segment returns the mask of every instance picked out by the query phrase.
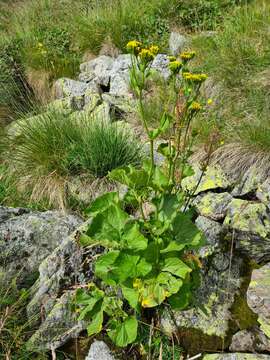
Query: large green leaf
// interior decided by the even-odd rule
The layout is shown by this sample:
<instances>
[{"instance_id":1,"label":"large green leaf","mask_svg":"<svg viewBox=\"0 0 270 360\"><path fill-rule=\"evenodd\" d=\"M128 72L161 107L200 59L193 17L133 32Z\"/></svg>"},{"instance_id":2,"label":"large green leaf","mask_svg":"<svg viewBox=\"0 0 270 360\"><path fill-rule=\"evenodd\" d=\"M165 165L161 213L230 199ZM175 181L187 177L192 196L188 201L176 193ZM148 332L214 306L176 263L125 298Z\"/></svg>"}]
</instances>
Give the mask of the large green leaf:
<instances>
[{"instance_id":1,"label":"large green leaf","mask_svg":"<svg viewBox=\"0 0 270 360\"><path fill-rule=\"evenodd\" d=\"M128 302L132 308L136 309L137 308L139 295L138 291L132 288L124 287L126 286L121 286L122 292L124 297Z\"/></svg>"},{"instance_id":2,"label":"large green leaf","mask_svg":"<svg viewBox=\"0 0 270 360\"><path fill-rule=\"evenodd\" d=\"M162 269L162 271L168 272L174 275L178 276L183 279L185 279L186 275L192 271L193 270L184 263L184 262L177 258L166 258L164 261L164 265Z\"/></svg>"},{"instance_id":3,"label":"large green leaf","mask_svg":"<svg viewBox=\"0 0 270 360\"><path fill-rule=\"evenodd\" d=\"M172 160L175 155L176 151L175 147L172 145L167 144L169 143L161 143L158 147L157 152L158 152L168 159Z\"/></svg>"},{"instance_id":4,"label":"large green leaf","mask_svg":"<svg viewBox=\"0 0 270 360\"><path fill-rule=\"evenodd\" d=\"M110 179L111 179L120 183L126 185L131 188L139 189L144 187L147 185L148 179L148 173L142 168L143 169L138 169L130 165L129 166L122 168L112 170L109 174Z\"/></svg>"},{"instance_id":5,"label":"large green leaf","mask_svg":"<svg viewBox=\"0 0 270 360\"><path fill-rule=\"evenodd\" d=\"M175 218L173 221L173 231L177 242L189 245L191 247L197 247L202 245L204 241L204 236L194 223L192 222L191 217L189 213L179 213Z\"/></svg>"},{"instance_id":6,"label":"large green leaf","mask_svg":"<svg viewBox=\"0 0 270 360\"><path fill-rule=\"evenodd\" d=\"M85 212L88 215L95 215L98 213L105 211L111 205L119 202L119 197L117 192L109 192L103 195L102 195L95 200L91 205L91 206L86 209Z\"/></svg>"},{"instance_id":7,"label":"large green leaf","mask_svg":"<svg viewBox=\"0 0 270 360\"><path fill-rule=\"evenodd\" d=\"M169 187L169 179L167 175L162 171L160 167L156 166L158 167L155 167L152 179L152 182L153 188L160 191L165 190Z\"/></svg>"},{"instance_id":8,"label":"large green leaf","mask_svg":"<svg viewBox=\"0 0 270 360\"><path fill-rule=\"evenodd\" d=\"M184 249L185 248L185 244L181 244L176 242L177 241L171 241L167 247L165 249L161 250L160 251L161 254L177 251L180 251Z\"/></svg>"},{"instance_id":9,"label":"large green leaf","mask_svg":"<svg viewBox=\"0 0 270 360\"><path fill-rule=\"evenodd\" d=\"M167 272L162 272L158 275L157 280L157 282L165 288L167 292L167 297L171 296L173 294L177 293L182 286L183 285L183 281L179 278L178 278Z\"/></svg>"},{"instance_id":10,"label":"large green leaf","mask_svg":"<svg viewBox=\"0 0 270 360\"><path fill-rule=\"evenodd\" d=\"M103 318L103 312L102 310L100 311L94 315L90 324L89 326L88 324L87 330L88 336L93 336L91 335L97 334L102 330Z\"/></svg>"},{"instance_id":11,"label":"large green leaf","mask_svg":"<svg viewBox=\"0 0 270 360\"><path fill-rule=\"evenodd\" d=\"M152 265L148 262L147 262L145 258L141 258L136 267L136 277L144 277L151 272L152 268Z\"/></svg>"},{"instance_id":12,"label":"large green leaf","mask_svg":"<svg viewBox=\"0 0 270 360\"><path fill-rule=\"evenodd\" d=\"M98 259L95 264L95 275L105 281L111 279L111 277L110 276L115 268L115 264L116 260L118 257L120 252L118 251L109 251L111 252L105 254L98 258Z\"/></svg>"},{"instance_id":13,"label":"large green leaf","mask_svg":"<svg viewBox=\"0 0 270 360\"><path fill-rule=\"evenodd\" d=\"M106 210L99 214L94 218L87 231L87 235L98 240L105 240L115 242L119 242L121 237L122 231L129 217L127 213L122 210L119 205L110 205Z\"/></svg>"},{"instance_id":14,"label":"large green leaf","mask_svg":"<svg viewBox=\"0 0 270 360\"><path fill-rule=\"evenodd\" d=\"M136 277L137 269L137 264L140 259L139 255L132 254L122 251L116 261L114 265L114 268L113 273L120 283L125 281L126 279Z\"/></svg>"},{"instance_id":15,"label":"large green leaf","mask_svg":"<svg viewBox=\"0 0 270 360\"><path fill-rule=\"evenodd\" d=\"M181 204L177 195L175 194L166 194L162 195L157 204L157 205L159 220L165 222L163 221L168 221L172 222L175 217L177 213L177 210L180 208Z\"/></svg>"},{"instance_id":16,"label":"large green leaf","mask_svg":"<svg viewBox=\"0 0 270 360\"><path fill-rule=\"evenodd\" d=\"M120 347L124 347L131 343L136 342L135 341L137 337L137 333L138 323L135 317L130 316L121 323L119 323L112 329L107 331L108 335L115 344Z\"/></svg>"},{"instance_id":17,"label":"large green leaf","mask_svg":"<svg viewBox=\"0 0 270 360\"><path fill-rule=\"evenodd\" d=\"M125 225L123 232L123 234L122 239L129 249L132 249L136 251L144 250L147 248L148 240L141 234L140 229L138 224L134 222L130 222Z\"/></svg>"},{"instance_id":18,"label":"large green leaf","mask_svg":"<svg viewBox=\"0 0 270 360\"><path fill-rule=\"evenodd\" d=\"M169 298L169 302L172 308L172 309L177 310L179 311L184 309L189 305L191 297L191 293L190 286L189 284L184 284L181 288L179 292L173 295Z\"/></svg>"}]
</instances>

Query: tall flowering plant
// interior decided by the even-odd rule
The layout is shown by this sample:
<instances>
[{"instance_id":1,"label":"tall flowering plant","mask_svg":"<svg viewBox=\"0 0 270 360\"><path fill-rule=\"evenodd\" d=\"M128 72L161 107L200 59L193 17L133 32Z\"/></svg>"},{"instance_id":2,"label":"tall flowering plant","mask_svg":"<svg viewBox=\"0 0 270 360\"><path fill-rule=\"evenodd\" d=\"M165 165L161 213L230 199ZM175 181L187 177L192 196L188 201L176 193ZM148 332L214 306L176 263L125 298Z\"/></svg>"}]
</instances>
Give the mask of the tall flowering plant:
<instances>
[{"instance_id":1,"label":"tall flowering plant","mask_svg":"<svg viewBox=\"0 0 270 360\"><path fill-rule=\"evenodd\" d=\"M164 109L158 127L154 128L149 123L146 115L144 97L147 81L152 72L152 63L159 50L157 46L144 47L139 41L132 41L127 44L127 49L132 57L132 65L130 69L130 83L137 97L144 129L150 144L150 156L139 169L132 166L113 170L109 175L110 179L127 186L128 190L123 199L115 192L110 192L98 198L88 209L88 213L92 220L86 233L80 237L80 243L84 246L101 245L107 250L95 261L95 275L96 281L88 285L88 289L78 289L76 299L80 319L86 319L89 324L87 329L89 336L99 333L103 329L117 346L125 346L136 341L138 323L146 321L149 309L159 309L165 306L180 310L190 305L193 289L196 285L201 264L196 252L203 243L203 236L193 222L193 213L188 206L190 198L181 189L181 179L192 174L192 170L187 162L193 139L191 129L192 121L201 109L205 106L205 102L200 101L200 88L207 76L203 73L192 73L188 68L190 61L195 57L195 52L183 52L178 58L170 57L168 65L173 91L172 107ZM162 139L164 133L170 129L171 136L168 141L162 141L157 150L164 158L164 164L156 165L154 156L155 142ZM135 216L128 209L138 209L139 215Z\"/></svg>"}]
</instances>

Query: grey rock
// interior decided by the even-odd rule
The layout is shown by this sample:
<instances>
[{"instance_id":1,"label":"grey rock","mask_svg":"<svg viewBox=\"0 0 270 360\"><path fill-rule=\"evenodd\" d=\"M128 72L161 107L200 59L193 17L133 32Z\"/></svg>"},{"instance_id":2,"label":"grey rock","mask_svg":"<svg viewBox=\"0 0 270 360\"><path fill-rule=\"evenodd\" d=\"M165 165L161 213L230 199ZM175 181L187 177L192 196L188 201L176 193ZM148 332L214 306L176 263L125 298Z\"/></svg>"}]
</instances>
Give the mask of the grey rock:
<instances>
[{"instance_id":1,"label":"grey rock","mask_svg":"<svg viewBox=\"0 0 270 360\"><path fill-rule=\"evenodd\" d=\"M204 355L203 360L270 360L270 356L268 355L255 354L245 353L218 353L216 354L208 354Z\"/></svg>"},{"instance_id":2,"label":"grey rock","mask_svg":"<svg viewBox=\"0 0 270 360\"><path fill-rule=\"evenodd\" d=\"M77 320L77 315L74 311L72 305L75 294L75 290L67 291L58 299L49 314L42 323L38 329L28 341L26 345L29 350L36 351L44 351L54 349L56 349L66 343L70 339L78 337L81 331L85 329L85 322Z\"/></svg>"},{"instance_id":3,"label":"grey rock","mask_svg":"<svg viewBox=\"0 0 270 360\"><path fill-rule=\"evenodd\" d=\"M201 248L199 252L200 254L203 258L213 254L214 252L219 246L222 234L222 227L219 223L209 219L203 216L199 216L196 220L195 222L198 228L204 233L206 240L206 245Z\"/></svg>"},{"instance_id":4,"label":"grey rock","mask_svg":"<svg viewBox=\"0 0 270 360\"><path fill-rule=\"evenodd\" d=\"M102 96L103 101L107 102L113 110L116 116L115 117L121 118L126 116L127 114L131 114L136 112L137 108L137 104L136 100L131 97L124 96L120 96L109 93L103 93Z\"/></svg>"},{"instance_id":5,"label":"grey rock","mask_svg":"<svg viewBox=\"0 0 270 360\"><path fill-rule=\"evenodd\" d=\"M117 73L129 70L132 64L132 59L130 54L120 54L115 60L112 67L112 73Z\"/></svg>"},{"instance_id":6,"label":"grey rock","mask_svg":"<svg viewBox=\"0 0 270 360\"><path fill-rule=\"evenodd\" d=\"M31 212L31 210L26 208L12 208L1 206L0 207L0 224L1 224L5 221L11 218L23 215Z\"/></svg>"},{"instance_id":7,"label":"grey rock","mask_svg":"<svg viewBox=\"0 0 270 360\"><path fill-rule=\"evenodd\" d=\"M213 220L221 220L225 218L228 207L233 198L230 194L226 192L222 193L212 193L210 192L206 194L198 197L197 197L194 203L200 215L207 217Z\"/></svg>"},{"instance_id":8,"label":"grey rock","mask_svg":"<svg viewBox=\"0 0 270 360\"><path fill-rule=\"evenodd\" d=\"M270 339L270 263L269 263L259 269L253 270L250 284L247 293L247 302L252 311L258 315L258 323L260 324L260 328L265 335Z\"/></svg>"},{"instance_id":9,"label":"grey rock","mask_svg":"<svg viewBox=\"0 0 270 360\"><path fill-rule=\"evenodd\" d=\"M58 294L61 293L62 288L66 288L78 282L80 276L79 271L83 257L82 249L76 241L78 234L83 233L86 229L88 225L88 221L79 227L71 234L64 239L61 243L39 266L39 278L31 290L32 297L30 302L27 307L27 313L29 318L40 315L41 308L47 314L49 313L55 304Z\"/></svg>"},{"instance_id":10,"label":"grey rock","mask_svg":"<svg viewBox=\"0 0 270 360\"><path fill-rule=\"evenodd\" d=\"M235 351L242 352L270 352L270 339L266 337L266 335L256 328L252 329L246 330L242 330L233 335L231 344L229 349L233 352Z\"/></svg>"},{"instance_id":11,"label":"grey rock","mask_svg":"<svg viewBox=\"0 0 270 360\"><path fill-rule=\"evenodd\" d=\"M270 261L270 216L266 206L262 203L252 202L239 199L233 199L229 205L226 217L224 221L224 225L228 231L228 239L229 235L233 236L236 248L240 252L258 263Z\"/></svg>"},{"instance_id":12,"label":"grey rock","mask_svg":"<svg viewBox=\"0 0 270 360\"><path fill-rule=\"evenodd\" d=\"M0 224L0 265L10 277L20 271L22 279L26 275L37 271L40 264L82 221L78 216L71 215L67 215L57 211L35 212L31 212L25 209L11 209L2 207L0 214L2 220Z\"/></svg>"},{"instance_id":13,"label":"grey rock","mask_svg":"<svg viewBox=\"0 0 270 360\"><path fill-rule=\"evenodd\" d=\"M113 66L114 60L114 59L108 56L104 55L103 55L80 65L80 69L81 73L78 78L82 81L89 82L93 82L93 81L99 84L104 86L108 86L110 81L110 73Z\"/></svg>"},{"instance_id":14,"label":"grey rock","mask_svg":"<svg viewBox=\"0 0 270 360\"><path fill-rule=\"evenodd\" d=\"M118 56L114 62L110 75L110 93L116 95L121 96L130 96L131 94L129 82L129 68L131 67L132 63L131 55L127 54L123 54Z\"/></svg>"},{"instance_id":15,"label":"grey rock","mask_svg":"<svg viewBox=\"0 0 270 360\"><path fill-rule=\"evenodd\" d=\"M163 78L167 80L169 78L170 74L169 67L168 69L169 61L168 56L165 54L158 54L153 61L151 68L159 73L163 76Z\"/></svg>"},{"instance_id":16,"label":"grey rock","mask_svg":"<svg viewBox=\"0 0 270 360\"><path fill-rule=\"evenodd\" d=\"M63 78L59 79L55 82L54 87L55 95L56 99L61 99L67 97L79 97L84 95L86 91L88 86L86 83L66 78Z\"/></svg>"},{"instance_id":17,"label":"grey rock","mask_svg":"<svg viewBox=\"0 0 270 360\"><path fill-rule=\"evenodd\" d=\"M103 341L99 341L95 340L92 344L90 348L89 352L85 360L113 360L115 359L112 355L109 348L108 347Z\"/></svg>"},{"instance_id":18,"label":"grey rock","mask_svg":"<svg viewBox=\"0 0 270 360\"><path fill-rule=\"evenodd\" d=\"M129 83L129 72L127 71L119 73L113 73L111 76L110 89L110 93L116 95L132 96L131 95L131 93Z\"/></svg>"},{"instance_id":19,"label":"grey rock","mask_svg":"<svg viewBox=\"0 0 270 360\"><path fill-rule=\"evenodd\" d=\"M257 167L253 167L248 171L239 179L238 180L236 185L232 192L233 197L234 196L243 196L251 193L255 193L258 187L261 180L258 175Z\"/></svg>"},{"instance_id":20,"label":"grey rock","mask_svg":"<svg viewBox=\"0 0 270 360\"><path fill-rule=\"evenodd\" d=\"M188 41L186 37L178 32L174 31L172 32L171 32L169 40L169 48L172 55L176 56L181 52L183 51L185 46L187 45Z\"/></svg>"},{"instance_id":21,"label":"grey rock","mask_svg":"<svg viewBox=\"0 0 270 360\"><path fill-rule=\"evenodd\" d=\"M71 308L70 305L74 294L73 289L74 285L84 285L93 280L93 258L102 253L104 249L98 246L89 246L85 249L78 244L78 239L81 233L86 232L91 219L84 223L73 233L64 240L41 264L39 268L40 277L33 286L31 290L31 300L27 307L27 314L29 319L35 319L36 325L43 320L40 326L30 339L29 346L34 349L46 350L52 347L56 348L62 345L70 339L77 336L85 325L81 322L77 322L77 316Z\"/></svg>"},{"instance_id":22,"label":"grey rock","mask_svg":"<svg viewBox=\"0 0 270 360\"><path fill-rule=\"evenodd\" d=\"M187 177L182 181L182 185L183 189L187 191L196 195L202 192L217 189L222 189L226 190L230 188L231 184L229 180L223 171L220 166L216 165L217 166L209 166L205 172L203 173L201 169L200 169L198 165L194 164L193 168L194 172L194 175Z\"/></svg>"}]
</instances>

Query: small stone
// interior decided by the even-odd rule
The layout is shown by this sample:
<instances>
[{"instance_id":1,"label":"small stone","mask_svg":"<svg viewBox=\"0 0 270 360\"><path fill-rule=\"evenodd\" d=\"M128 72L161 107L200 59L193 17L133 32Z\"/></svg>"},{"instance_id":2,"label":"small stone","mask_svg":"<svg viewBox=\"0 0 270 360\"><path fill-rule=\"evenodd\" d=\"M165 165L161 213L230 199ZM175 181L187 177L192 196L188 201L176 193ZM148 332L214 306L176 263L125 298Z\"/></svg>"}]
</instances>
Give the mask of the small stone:
<instances>
[{"instance_id":1,"label":"small stone","mask_svg":"<svg viewBox=\"0 0 270 360\"><path fill-rule=\"evenodd\" d=\"M172 31L174 32L171 32L169 40L169 48L172 55L176 56L183 51L185 46L187 45L188 41L186 37L178 32Z\"/></svg>"},{"instance_id":2,"label":"small stone","mask_svg":"<svg viewBox=\"0 0 270 360\"><path fill-rule=\"evenodd\" d=\"M252 311L258 315L258 321L260 325L260 328L265 335L270 339L270 262L259 269L253 270L249 287L247 293L247 302Z\"/></svg>"},{"instance_id":3,"label":"small stone","mask_svg":"<svg viewBox=\"0 0 270 360\"><path fill-rule=\"evenodd\" d=\"M243 330L242 330L233 335L232 340L232 342L229 349L233 352L233 351L246 352L270 352L270 339L265 336L259 329L253 328L255 329Z\"/></svg>"},{"instance_id":4,"label":"small stone","mask_svg":"<svg viewBox=\"0 0 270 360\"><path fill-rule=\"evenodd\" d=\"M115 360L115 359L112 355L109 348L103 341L99 341L95 340L92 344L90 348L89 352L85 360Z\"/></svg>"}]
</instances>

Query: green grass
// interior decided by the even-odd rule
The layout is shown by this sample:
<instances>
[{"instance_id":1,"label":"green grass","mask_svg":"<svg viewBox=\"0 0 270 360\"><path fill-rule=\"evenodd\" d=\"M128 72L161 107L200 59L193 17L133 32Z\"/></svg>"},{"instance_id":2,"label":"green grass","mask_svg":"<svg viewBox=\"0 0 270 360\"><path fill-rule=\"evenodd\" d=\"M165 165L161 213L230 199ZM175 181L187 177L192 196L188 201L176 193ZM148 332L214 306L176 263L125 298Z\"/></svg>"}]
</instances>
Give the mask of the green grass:
<instances>
[{"instance_id":1,"label":"green grass","mask_svg":"<svg viewBox=\"0 0 270 360\"><path fill-rule=\"evenodd\" d=\"M270 106L269 102L270 88L269 74L270 60L270 5L268 1L259 0L254 3L239 8L234 15L226 18L222 29L216 36L206 38L199 36L194 41L194 46L197 50L200 59L204 59L200 63L216 83L220 85L215 105L211 111L201 118L201 122L198 126L202 136L201 140L205 141L206 136L210 134L212 130L219 131L221 142L227 144L238 144L236 146L225 147L228 164L233 157L233 168L237 160L237 152L239 164L243 160L251 165L255 162L253 154L258 154L265 159L265 164L268 160L268 155L270 151L270 119L269 114ZM235 154L233 155L233 147L235 148Z\"/></svg>"},{"instance_id":2,"label":"green grass","mask_svg":"<svg viewBox=\"0 0 270 360\"><path fill-rule=\"evenodd\" d=\"M115 123L110 124L87 117L75 119L57 111L51 111L33 118L23 119L17 124L17 136L10 136L6 143L7 150L3 153L3 157L8 165L9 170L3 180L7 181L7 177L11 176L15 181L16 188L25 191L31 189L31 201L39 202L43 199L47 199L50 204L64 208L66 204L66 185L69 179L80 174L89 174L89 181L97 177L102 178L115 168L130 164L139 165L141 158L141 148L139 144L129 131L122 128Z\"/></svg>"},{"instance_id":3,"label":"green grass","mask_svg":"<svg viewBox=\"0 0 270 360\"><path fill-rule=\"evenodd\" d=\"M39 354L28 351L25 345L27 340L31 335L31 328L35 319L26 320L27 315L26 312L26 307L30 294L29 290L23 289L19 289L17 285L17 280L16 278L9 280L2 278L0 273L0 358L6 359L23 360L29 360L34 358L38 360L45 360L49 358L44 354Z\"/></svg>"},{"instance_id":4,"label":"green grass","mask_svg":"<svg viewBox=\"0 0 270 360\"><path fill-rule=\"evenodd\" d=\"M42 102L46 102L50 97L47 93L54 80L60 77L75 77L79 69L79 65L83 60L84 54L91 53L97 54L104 43L112 43L122 51L125 51L125 46L128 41L135 38L139 39L146 43L157 43L163 50L167 48L170 30L174 28L183 28L188 31L213 30L221 23L225 14L231 11L241 0L142 0L138 1L128 0L70 0L59 1L55 0L21 0L13 1L5 0L0 3L0 36L2 40L0 44L0 91L0 119L7 121L13 120L19 111L27 112L29 105L29 96L32 100L33 92L37 95L43 94ZM9 71L9 78L1 82L2 73ZM7 57L13 61L6 62Z\"/></svg>"}]
</instances>

